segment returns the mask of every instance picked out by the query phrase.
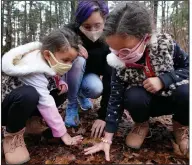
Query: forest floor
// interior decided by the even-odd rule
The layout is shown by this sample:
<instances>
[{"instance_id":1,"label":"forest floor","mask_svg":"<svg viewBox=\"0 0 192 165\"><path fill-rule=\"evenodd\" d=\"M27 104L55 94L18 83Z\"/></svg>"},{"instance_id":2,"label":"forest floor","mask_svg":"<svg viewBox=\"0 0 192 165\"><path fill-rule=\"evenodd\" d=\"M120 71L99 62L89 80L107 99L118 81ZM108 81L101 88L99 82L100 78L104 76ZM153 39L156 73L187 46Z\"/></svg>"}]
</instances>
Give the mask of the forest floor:
<instances>
[{"instance_id":1,"label":"forest floor","mask_svg":"<svg viewBox=\"0 0 192 165\"><path fill-rule=\"evenodd\" d=\"M105 159L104 152L100 152L92 155L85 156L83 152L84 148L91 146L97 142L98 142L98 139L90 139L91 127L94 120L97 117L95 112L98 108L98 101L95 101L95 105L94 110L87 112L80 112L81 123L78 128L68 128L68 132L73 136L80 134L84 135L84 140L80 145L76 146L67 146L63 144L59 139L54 139L44 135L25 135L25 141L30 154L31 160L26 164L189 164L189 159L180 155L177 146L174 142L174 138L172 134L172 127L171 116L166 116L150 119L151 137L147 138L142 146L139 150L129 148L125 144L125 139L127 134L131 128L133 124L133 122L129 116L124 115L120 124L119 129L115 136L113 143L111 147L110 155L111 161L106 163ZM3 152L2 154L2 164L5 164Z\"/></svg>"}]
</instances>

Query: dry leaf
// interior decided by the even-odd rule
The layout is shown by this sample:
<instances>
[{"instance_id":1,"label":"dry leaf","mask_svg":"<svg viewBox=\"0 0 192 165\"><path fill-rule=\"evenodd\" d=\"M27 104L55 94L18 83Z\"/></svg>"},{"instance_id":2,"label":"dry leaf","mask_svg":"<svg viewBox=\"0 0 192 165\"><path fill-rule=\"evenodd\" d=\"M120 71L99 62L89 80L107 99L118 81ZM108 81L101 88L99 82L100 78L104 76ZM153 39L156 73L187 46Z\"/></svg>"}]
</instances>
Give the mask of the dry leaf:
<instances>
[{"instance_id":1,"label":"dry leaf","mask_svg":"<svg viewBox=\"0 0 192 165\"><path fill-rule=\"evenodd\" d=\"M45 163L46 164L55 164L50 160L46 160Z\"/></svg>"}]
</instances>

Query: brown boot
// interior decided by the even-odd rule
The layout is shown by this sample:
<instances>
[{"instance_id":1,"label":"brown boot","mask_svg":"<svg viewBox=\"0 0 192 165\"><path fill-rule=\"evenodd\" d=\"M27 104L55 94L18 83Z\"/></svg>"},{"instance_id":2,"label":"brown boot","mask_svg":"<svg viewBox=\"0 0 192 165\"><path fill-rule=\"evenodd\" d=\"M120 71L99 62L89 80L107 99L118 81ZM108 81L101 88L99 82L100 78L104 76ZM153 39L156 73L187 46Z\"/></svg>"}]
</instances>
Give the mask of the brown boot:
<instances>
[{"instance_id":1,"label":"brown boot","mask_svg":"<svg viewBox=\"0 0 192 165\"><path fill-rule=\"evenodd\" d=\"M5 156L5 160L7 164L22 164L30 160L29 152L28 151L25 145L24 139L23 136L25 129L25 128L20 131L16 133L10 133L6 132L4 133L3 148Z\"/></svg>"},{"instance_id":2,"label":"brown boot","mask_svg":"<svg viewBox=\"0 0 192 165\"><path fill-rule=\"evenodd\" d=\"M189 127L187 126L182 125L179 123L175 121L173 121L173 128L174 134L176 141L176 142L178 145L180 149L181 153L185 155L188 154L189 150Z\"/></svg>"},{"instance_id":3,"label":"brown boot","mask_svg":"<svg viewBox=\"0 0 192 165\"><path fill-rule=\"evenodd\" d=\"M132 148L139 149L143 143L143 142L149 131L149 126L148 122L143 122L145 123L135 123L135 124L132 129L128 134L126 138L126 145Z\"/></svg>"},{"instance_id":4,"label":"brown boot","mask_svg":"<svg viewBox=\"0 0 192 165\"><path fill-rule=\"evenodd\" d=\"M44 122L43 124L42 118L37 116L32 116L32 117L28 119L26 125L26 129L25 134L40 134L48 128Z\"/></svg>"}]
</instances>

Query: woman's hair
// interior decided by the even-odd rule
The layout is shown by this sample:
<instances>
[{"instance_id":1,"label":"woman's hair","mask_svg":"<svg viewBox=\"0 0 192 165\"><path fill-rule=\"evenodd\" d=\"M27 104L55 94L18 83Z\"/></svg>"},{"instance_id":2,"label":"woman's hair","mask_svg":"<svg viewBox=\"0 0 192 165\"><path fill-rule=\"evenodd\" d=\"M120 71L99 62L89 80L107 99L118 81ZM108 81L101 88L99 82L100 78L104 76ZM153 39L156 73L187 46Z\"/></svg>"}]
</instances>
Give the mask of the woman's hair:
<instances>
[{"instance_id":1,"label":"woman's hair","mask_svg":"<svg viewBox=\"0 0 192 165\"><path fill-rule=\"evenodd\" d=\"M123 2L125 3L120 3L107 17L104 29L104 36L108 36L116 34L124 35L125 34L132 35L138 38L140 38L144 37L146 33L151 34L152 32L152 22L151 17L149 13L143 5L140 4L142 3L130 2L127 3Z\"/></svg>"},{"instance_id":2,"label":"woman's hair","mask_svg":"<svg viewBox=\"0 0 192 165\"><path fill-rule=\"evenodd\" d=\"M56 29L50 32L50 34L44 37L42 41L42 46L41 51L48 50L54 53L55 52L62 50L60 49L66 46L66 48L70 46L74 48L78 51L79 49L78 45L82 43L79 37L73 32L69 29L65 27L61 29Z\"/></svg>"},{"instance_id":3,"label":"woman's hair","mask_svg":"<svg viewBox=\"0 0 192 165\"><path fill-rule=\"evenodd\" d=\"M77 7L75 15L75 22L79 25L81 25L84 21L88 19L91 14L96 11L99 11L103 17L107 15L109 12L109 10L107 5L104 0L80 0Z\"/></svg>"}]
</instances>

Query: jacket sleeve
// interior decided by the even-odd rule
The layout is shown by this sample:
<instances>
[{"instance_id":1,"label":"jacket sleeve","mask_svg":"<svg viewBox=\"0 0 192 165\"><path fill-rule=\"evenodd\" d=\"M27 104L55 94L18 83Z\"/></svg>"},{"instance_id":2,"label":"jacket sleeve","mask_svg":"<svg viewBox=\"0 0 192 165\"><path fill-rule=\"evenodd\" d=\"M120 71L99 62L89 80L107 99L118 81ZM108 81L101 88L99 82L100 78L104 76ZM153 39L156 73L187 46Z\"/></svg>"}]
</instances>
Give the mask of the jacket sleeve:
<instances>
[{"instance_id":1,"label":"jacket sleeve","mask_svg":"<svg viewBox=\"0 0 192 165\"><path fill-rule=\"evenodd\" d=\"M45 121L51 129L54 137L60 137L64 135L67 131L62 118L56 106L55 102L53 98L50 94L49 90L47 89L48 81L43 74L33 74L31 75L30 75L23 77L20 78L22 82L23 82L27 85L33 86L37 91L39 94L39 101L37 106L42 116L45 120Z\"/></svg>"},{"instance_id":2,"label":"jacket sleeve","mask_svg":"<svg viewBox=\"0 0 192 165\"><path fill-rule=\"evenodd\" d=\"M103 89L102 98L100 103L100 107L98 111L98 119L105 120L107 109L109 99L111 91L111 80L112 72L112 68L106 63L103 76L102 81L103 85Z\"/></svg>"},{"instance_id":3,"label":"jacket sleeve","mask_svg":"<svg viewBox=\"0 0 192 165\"><path fill-rule=\"evenodd\" d=\"M189 58L188 54L187 54L181 49L177 43L175 43L174 46L174 52L173 56L174 64L174 69L176 70L166 73L165 73L159 76L164 85L164 89L168 89L171 84L181 83L182 81L189 80Z\"/></svg>"},{"instance_id":4,"label":"jacket sleeve","mask_svg":"<svg viewBox=\"0 0 192 165\"><path fill-rule=\"evenodd\" d=\"M121 120L122 115L124 110L124 99L125 83L116 75L116 71L115 68L112 72L111 90L111 94L110 96L108 105L107 109L106 120L105 118L106 124L105 131L110 133L114 133L116 132L118 128L119 120Z\"/></svg>"}]
</instances>

